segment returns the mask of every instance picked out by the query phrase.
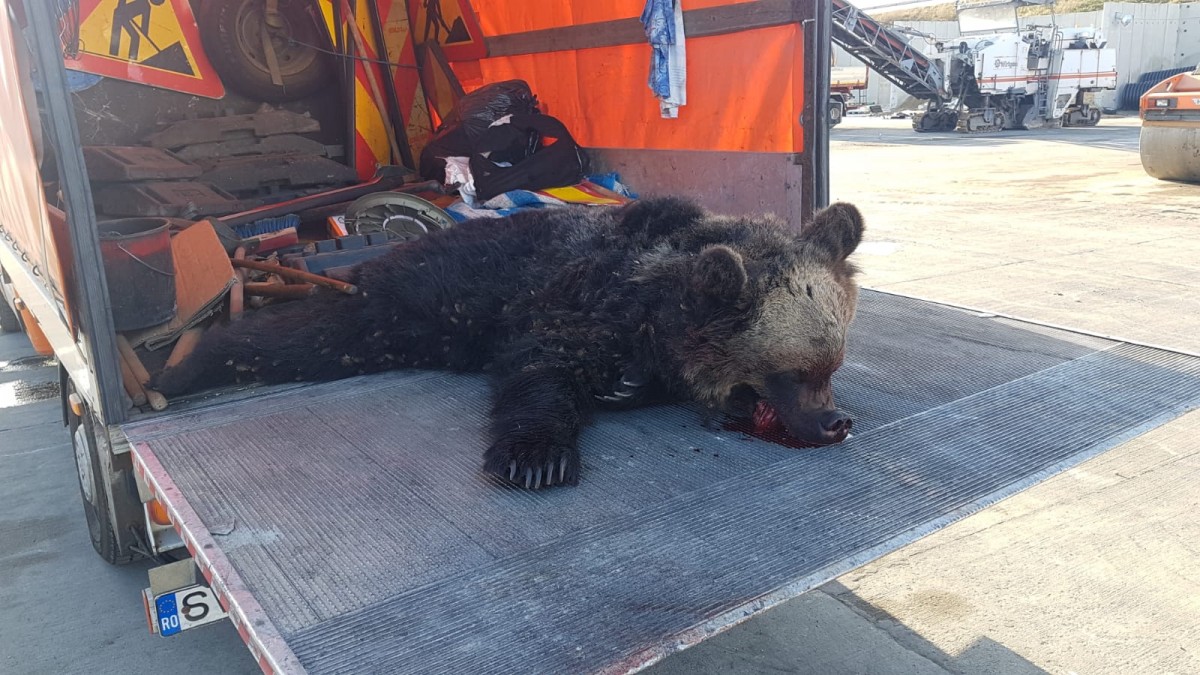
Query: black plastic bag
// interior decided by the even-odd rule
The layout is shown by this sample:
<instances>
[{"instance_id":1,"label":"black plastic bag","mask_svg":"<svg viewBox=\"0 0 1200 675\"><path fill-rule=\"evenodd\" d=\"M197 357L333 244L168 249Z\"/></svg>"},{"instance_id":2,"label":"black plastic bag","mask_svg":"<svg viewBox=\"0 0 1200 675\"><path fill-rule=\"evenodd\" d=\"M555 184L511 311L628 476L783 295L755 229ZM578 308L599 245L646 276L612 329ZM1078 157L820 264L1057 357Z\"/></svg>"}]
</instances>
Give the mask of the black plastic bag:
<instances>
[{"instance_id":1,"label":"black plastic bag","mask_svg":"<svg viewBox=\"0 0 1200 675\"><path fill-rule=\"evenodd\" d=\"M510 80L487 85L463 97L450 112L421 154L420 174L427 179L445 182L445 157L459 156L468 157L480 151L477 146L478 141L496 121L508 115L526 115L539 113L537 101L528 84L521 80ZM491 148L492 156L496 162L516 163L535 152L539 146L539 139L534 133L520 137L511 137L508 145Z\"/></svg>"},{"instance_id":2,"label":"black plastic bag","mask_svg":"<svg viewBox=\"0 0 1200 675\"><path fill-rule=\"evenodd\" d=\"M513 115L509 122L488 128L476 143L477 152L470 155L469 163L478 201L483 202L510 190L533 190L574 185L583 179L588 169L587 157L570 134L563 123L552 117L540 114ZM535 135L544 143L536 152L506 167L497 165L495 149L508 147L531 135Z\"/></svg>"}]
</instances>

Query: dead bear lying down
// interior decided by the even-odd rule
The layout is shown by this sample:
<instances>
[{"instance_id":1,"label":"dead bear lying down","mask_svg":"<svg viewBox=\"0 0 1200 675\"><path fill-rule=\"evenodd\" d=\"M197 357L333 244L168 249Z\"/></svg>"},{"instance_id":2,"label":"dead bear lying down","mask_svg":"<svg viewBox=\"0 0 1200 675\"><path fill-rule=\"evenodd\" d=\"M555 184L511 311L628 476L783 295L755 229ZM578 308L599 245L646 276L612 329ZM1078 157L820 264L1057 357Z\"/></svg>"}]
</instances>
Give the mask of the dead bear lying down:
<instances>
[{"instance_id":1,"label":"dead bear lying down","mask_svg":"<svg viewBox=\"0 0 1200 675\"><path fill-rule=\"evenodd\" d=\"M694 400L710 409L736 415L773 414L797 439L814 444L838 443L846 437L852 421L834 407L829 378L840 365L857 298L854 269L846 260L862 239L863 223L857 208L839 203L820 212L798 233L774 217L734 218L711 215L689 201L661 197L618 208L566 208L523 212L509 218L471 221L403 246L354 270L359 295L327 293L260 311L240 321L208 331L192 356L158 376L152 386L168 396L249 376L269 382L333 379L401 367L489 372L493 377L492 444L484 454L484 469L527 487L577 482L581 468L577 440L590 410L600 406L628 407L651 402Z\"/></svg>"}]
</instances>

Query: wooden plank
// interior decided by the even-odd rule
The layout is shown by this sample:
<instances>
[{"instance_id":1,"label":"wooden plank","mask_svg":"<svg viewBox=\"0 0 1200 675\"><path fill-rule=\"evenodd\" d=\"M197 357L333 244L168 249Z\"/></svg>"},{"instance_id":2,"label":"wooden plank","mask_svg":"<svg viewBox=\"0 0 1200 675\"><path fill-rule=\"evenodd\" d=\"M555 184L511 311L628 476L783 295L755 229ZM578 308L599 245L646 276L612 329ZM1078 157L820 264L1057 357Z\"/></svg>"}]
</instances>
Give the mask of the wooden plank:
<instances>
[{"instance_id":1,"label":"wooden plank","mask_svg":"<svg viewBox=\"0 0 1200 675\"><path fill-rule=\"evenodd\" d=\"M684 25L686 37L704 37L741 32L795 23L812 16L812 11L802 9L802 3L797 0L758 0L750 2L684 12Z\"/></svg>"},{"instance_id":2,"label":"wooden plank","mask_svg":"<svg viewBox=\"0 0 1200 675\"><path fill-rule=\"evenodd\" d=\"M637 17L610 21L523 32L485 38L489 57L507 56L639 44L646 41L644 29ZM797 0L754 0L749 2L717 7L684 11L685 34L689 38L706 37L796 23L812 14Z\"/></svg>"},{"instance_id":3,"label":"wooden plank","mask_svg":"<svg viewBox=\"0 0 1200 675\"><path fill-rule=\"evenodd\" d=\"M129 341L121 334L117 334L116 340L120 358L123 364L122 369L123 377L132 374L135 380L136 387L140 389L145 399L155 411L165 410L168 404L164 396L160 393L147 387L150 379L150 375L142 363ZM140 397L134 396L135 402ZM131 384L126 383L127 390Z\"/></svg>"},{"instance_id":4,"label":"wooden plank","mask_svg":"<svg viewBox=\"0 0 1200 675\"><path fill-rule=\"evenodd\" d=\"M236 279L234 283L230 288L229 301L229 318L231 322L242 318L242 314L244 309L246 274L245 269L234 269ZM244 246L238 246L235 250L232 259L244 260L246 256L246 250Z\"/></svg>"},{"instance_id":5,"label":"wooden plank","mask_svg":"<svg viewBox=\"0 0 1200 675\"><path fill-rule=\"evenodd\" d=\"M642 25L636 17L618 20L523 32L485 38L489 57L507 56L606 47L644 42L646 38Z\"/></svg>"},{"instance_id":6,"label":"wooden plank","mask_svg":"<svg viewBox=\"0 0 1200 675\"><path fill-rule=\"evenodd\" d=\"M139 407L147 404L148 400L146 393L133 370L126 360L123 356L119 359L123 385L127 393L130 397L134 405Z\"/></svg>"}]
</instances>

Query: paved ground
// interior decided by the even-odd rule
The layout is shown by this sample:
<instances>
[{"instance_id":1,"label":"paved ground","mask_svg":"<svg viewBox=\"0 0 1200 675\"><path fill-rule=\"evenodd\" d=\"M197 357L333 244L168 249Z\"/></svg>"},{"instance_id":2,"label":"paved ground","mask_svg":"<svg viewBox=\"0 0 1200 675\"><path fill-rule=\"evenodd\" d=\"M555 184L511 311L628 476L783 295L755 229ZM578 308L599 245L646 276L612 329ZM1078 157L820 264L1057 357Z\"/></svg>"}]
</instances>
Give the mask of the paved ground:
<instances>
[{"instance_id":1,"label":"paved ground","mask_svg":"<svg viewBox=\"0 0 1200 675\"><path fill-rule=\"evenodd\" d=\"M653 667L654 675L737 673L1200 673L1200 528L1200 411L1127 444ZM1142 175L1136 153L1136 125L1124 119L1095 128L965 139L954 135L915 136L900 122L851 118L834 133L834 195L860 204L869 218L869 236L858 256L867 286L981 307L1200 352L1200 188L1159 183ZM89 550L66 433L59 424L52 368L31 357L28 343L18 336L1 336L0 346L0 673L144 673L182 669L203 674L257 672L228 622L167 639L147 634L139 597L146 565L110 568Z\"/></svg>"},{"instance_id":2,"label":"paved ground","mask_svg":"<svg viewBox=\"0 0 1200 675\"><path fill-rule=\"evenodd\" d=\"M1153 180L1140 168L1137 119L1106 119L1101 126L963 138L956 134L914 134L906 120L850 119L833 133L833 197L858 203L868 218L868 239L859 256L865 286L940 300L1200 353L1200 235L1200 187Z\"/></svg>"}]
</instances>

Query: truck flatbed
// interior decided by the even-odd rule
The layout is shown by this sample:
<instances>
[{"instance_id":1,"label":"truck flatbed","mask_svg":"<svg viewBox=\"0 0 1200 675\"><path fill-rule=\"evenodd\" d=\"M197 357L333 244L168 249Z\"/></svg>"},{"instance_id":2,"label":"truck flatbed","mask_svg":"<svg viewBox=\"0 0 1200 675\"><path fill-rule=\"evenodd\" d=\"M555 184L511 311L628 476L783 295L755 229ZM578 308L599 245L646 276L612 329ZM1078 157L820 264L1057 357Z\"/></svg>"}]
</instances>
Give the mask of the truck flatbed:
<instances>
[{"instance_id":1,"label":"truck flatbed","mask_svg":"<svg viewBox=\"0 0 1200 675\"><path fill-rule=\"evenodd\" d=\"M581 439L584 469L579 486L532 492L511 488L480 473L489 392L481 377L428 372L398 372L297 388L127 423L136 469L154 490L265 672L539 673L631 672L976 511L1200 405L1200 358L1038 326L864 290L845 365L835 378L836 400L856 418L854 437L839 446L802 450L751 437L720 422L704 425L698 412L682 405L600 415Z\"/></svg>"}]
</instances>

